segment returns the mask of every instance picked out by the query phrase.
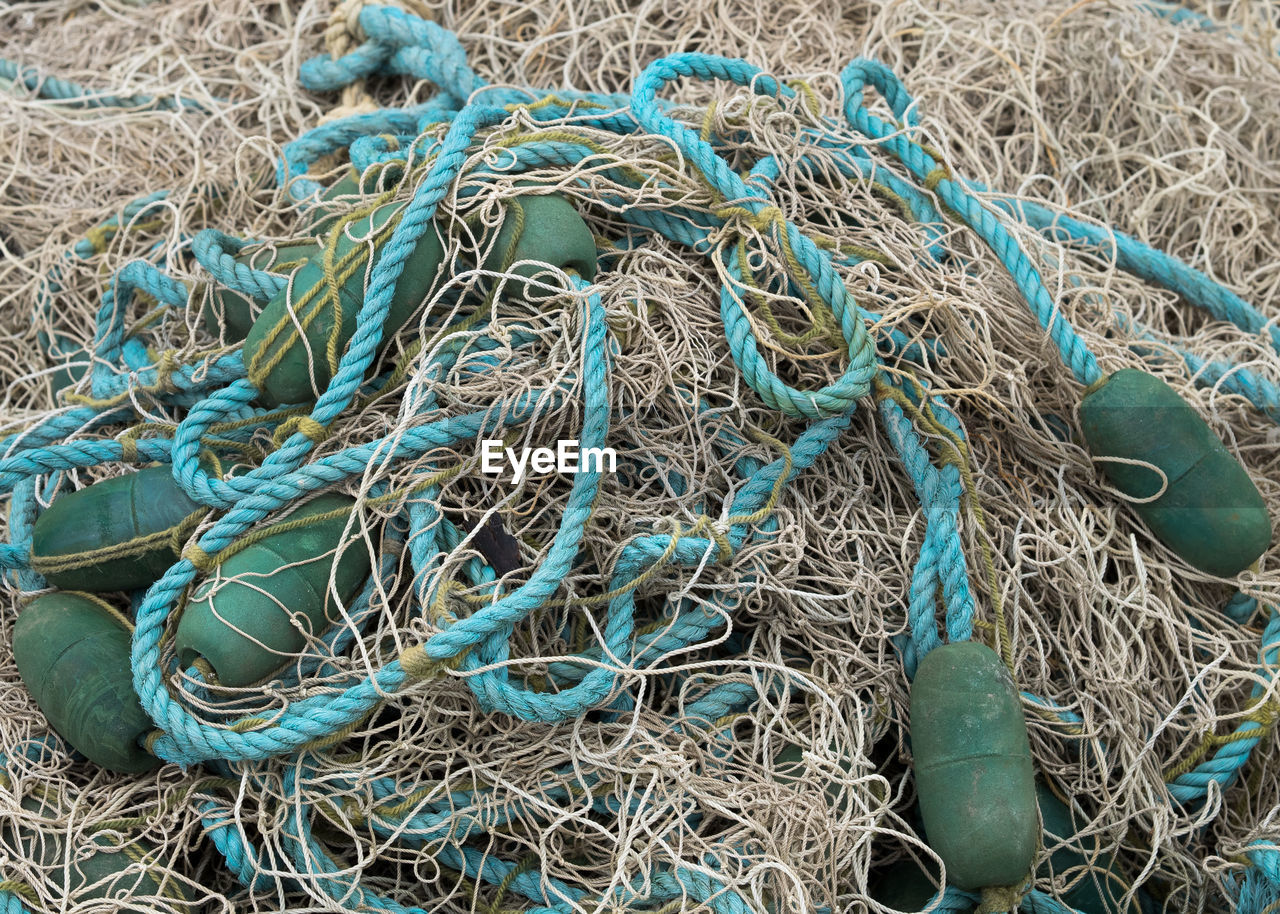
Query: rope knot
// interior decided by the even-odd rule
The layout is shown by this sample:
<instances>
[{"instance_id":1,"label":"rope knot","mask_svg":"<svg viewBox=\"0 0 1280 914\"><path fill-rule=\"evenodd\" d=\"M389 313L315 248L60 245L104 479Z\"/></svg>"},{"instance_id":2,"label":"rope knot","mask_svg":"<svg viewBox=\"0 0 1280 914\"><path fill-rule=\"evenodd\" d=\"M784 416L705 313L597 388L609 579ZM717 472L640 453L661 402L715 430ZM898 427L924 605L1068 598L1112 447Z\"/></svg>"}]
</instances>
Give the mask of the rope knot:
<instances>
[{"instance_id":1,"label":"rope knot","mask_svg":"<svg viewBox=\"0 0 1280 914\"><path fill-rule=\"evenodd\" d=\"M930 145L921 143L919 147L935 161L935 167L926 174L923 180L924 188L933 193L940 182L944 180L952 180L952 174L949 167L945 163L941 151Z\"/></svg>"},{"instance_id":2,"label":"rope knot","mask_svg":"<svg viewBox=\"0 0 1280 914\"><path fill-rule=\"evenodd\" d=\"M717 553L716 564L723 566L731 566L735 552L727 533L733 521L718 521L705 514L699 516L692 527L687 531L687 535L706 535L717 547ZM678 541L683 534L677 523L673 536L673 540Z\"/></svg>"},{"instance_id":3,"label":"rope knot","mask_svg":"<svg viewBox=\"0 0 1280 914\"><path fill-rule=\"evenodd\" d=\"M159 361L155 365L157 379L152 390L157 393L164 394L176 393L179 389L173 384L172 376L182 364L178 360L176 350L166 349L160 355Z\"/></svg>"},{"instance_id":4,"label":"rope knot","mask_svg":"<svg viewBox=\"0 0 1280 914\"><path fill-rule=\"evenodd\" d=\"M1280 718L1280 702L1274 699L1265 699L1260 701L1246 718L1258 724L1265 730L1271 729Z\"/></svg>"},{"instance_id":5,"label":"rope knot","mask_svg":"<svg viewBox=\"0 0 1280 914\"><path fill-rule=\"evenodd\" d=\"M331 434L331 429L309 416L296 416L288 419L279 426L273 435L273 445L279 449L295 432L302 434L316 444L324 442Z\"/></svg>"},{"instance_id":6,"label":"rope knot","mask_svg":"<svg viewBox=\"0 0 1280 914\"><path fill-rule=\"evenodd\" d=\"M944 180L950 180L951 176L950 170L945 166L939 165L926 174L923 182L926 189L932 192Z\"/></svg>"},{"instance_id":7,"label":"rope knot","mask_svg":"<svg viewBox=\"0 0 1280 914\"><path fill-rule=\"evenodd\" d=\"M466 651L448 659L440 660L429 657L425 650L425 644L417 644L405 650L400 656L399 661L409 680L415 682L441 678L458 668L466 655Z\"/></svg>"},{"instance_id":8,"label":"rope knot","mask_svg":"<svg viewBox=\"0 0 1280 914\"><path fill-rule=\"evenodd\" d=\"M332 11L324 33L325 46L330 59L337 61L365 40L365 33L359 22L360 15L366 5L366 0L342 0ZM320 124L359 114L377 112L380 108L365 88L365 81L362 76L342 88L339 104L322 118Z\"/></svg>"},{"instance_id":9,"label":"rope knot","mask_svg":"<svg viewBox=\"0 0 1280 914\"><path fill-rule=\"evenodd\" d=\"M782 210L774 204L769 204L756 211L742 205L736 205L723 207L714 211L713 216L727 223L733 220L737 220L763 234L776 225L781 226L785 232L786 221Z\"/></svg>"},{"instance_id":10,"label":"rope knot","mask_svg":"<svg viewBox=\"0 0 1280 914\"><path fill-rule=\"evenodd\" d=\"M1032 883L1029 878L1016 885L984 887L981 891L981 903L976 914L998 914L1011 911L1017 908L1023 897L1029 892Z\"/></svg>"},{"instance_id":11,"label":"rope knot","mask_svg":"<svg viewBox=\"0 0 1280 914\"><path fill-rule=\"evenodd\" d=\"M192 542L181 551L181 557L187 560L201 573L206 573L214 567L214 559L197 543Z\"/></svg>"},{"instance_id":12,"label":"rope knot","mask_svg":"<svg viewBox=\"0 0 1280 914\"><path fill-rule=\"evenodd\" d=\"M753 227L762 232L766 231L776 225L785 226L785 216L779 207L771 204L762 208L751 217L748 221Z\"/></svg>"},{"instance_id":13,"label":"rope knot","mask_svg":"<svg viewBox=\"0 0 1280 914\"><path fill-rule=\"evenodd\" d=\"M326 48L331 57L336 60L357 44L364 41L365 35L358 19L366 4L364 0L341 0L331 12L324 34L324 40Z\"/></svg>"}]
</instances>

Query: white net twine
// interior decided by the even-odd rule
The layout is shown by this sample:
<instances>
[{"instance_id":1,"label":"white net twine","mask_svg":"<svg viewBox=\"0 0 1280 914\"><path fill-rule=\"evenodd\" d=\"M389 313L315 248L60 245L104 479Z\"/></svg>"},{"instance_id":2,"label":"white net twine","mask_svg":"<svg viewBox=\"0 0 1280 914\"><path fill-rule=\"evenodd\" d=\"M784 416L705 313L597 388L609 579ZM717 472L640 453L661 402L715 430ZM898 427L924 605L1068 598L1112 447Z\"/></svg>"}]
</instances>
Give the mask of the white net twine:
<instances>
[{"instance_id":1,"label":"white net twine","mask_svg":"<svg viewBox=\"0 0 1280 914\"><path fill-rule=\"evenodd\" d=\"M370 829L369 816L453 797L453 824L484 823L468 846L583 890L582 910L621 910L598 900L642 875L677 866L705 867L762 911L871 911L870 882L888 864L911 855L936 877L940 867L919 833L906 737L907 681L891 639L906 631L905 602L924 527L920 504L869 408L777 504L777 536L742 548L728 565L662 569L638 591L638 625L660 626L678 600L733 597L739 605L704 645L625 671L634 706L552 727L485 713L460 677L394 696L329 750L308 758L133 776L107 774L55 747L36 759L10 754L0 791L1 872L48 910L117 911L115 900L62 899L63 852L108 835L149 848L148 869L179 881L211 911L349 911L291 862L290 817L309 816L346 882L441 913L522 908L516 895L473 885L433 854ZM1273 686L1252 702L1262 613L1243 627L1220 612L1232 588L1191 570L1156 541L1106 485L1079 440L1076 386L994 255L965 229L943 226L950 261L920 256L928 237L889 197L819 166L782 173L772 195L790 221L876 257L842 273L858 303L917 340L938 337L946 351L909 370L954 407L968 432L974 501L962 524L984 638L1002 605L1018 687L1079 718L1083 740L1053 716L1028 713L1037 771L1082 805L1101 850L1167 911L1224 910L1243 847L1280 826L1280 763L1271 749ZM824 112L839 112L838 70L859 53L885 62L917 97L925 138L958 174L1116 227L1193 264L1270 315L1280 292L1280 72L1274 4L1214 3L1215 32L1168 21L1136 3L961 0L950 2L464 0L403 6L457 33L473 68L493 84L623 91L652 59L686 49L742 57L780 77L808 79ZM208 279L182 250L187 236L208 225L245 237L288 241L297 217L271 176L282 145L317 123L339 100L300 89L298 64L323 49L329 5L228 0L0 2L0 56L96 88L205 102L212 114L155 110L72 110L17 88L0 92L0 434L10 434L55 408L35 331L53 326L88 343L106 276L159 244L168 273L193 285ZM722 429L792 441L803 426L764 407L731 363L718 309L722 277L708 258L658 238L604 258L598 285L619 350L609 379L620 474L607 475L576 566L551 607L514 631L511 670L536 683L557 659L595 642L621 542L719 513L741 481L718 446ZM1159 374L1209 417L1280 518L1280 429L1234 393L1194 386L1170 344L1280 380L1272 348L1091 256L1052 244L1024 226L1013 230L1104 370L1140 365ZM531 175L563 186L599 239L628 233L606 192L632 205L716 207L660 140L572 128L601 146L594 160ZM548 476L515 484L474 473L477 454L433 452L416 461L373 462L351 491L464 465L441 485L440 502L464 529L492 511L521 543L522 575L535 566L559 524L569 482ZM218 707L270 714L392 660L431 630L404 595L456 577L475 549L463 542L420 581L402 555L355 642L295 685L268 691L211 690ZM483 376L458 367L432 384L451 413L473 412L517 391L579 381L581 305L570 297L498 313L491 334L522 320L538 340ZM706 85L676 90L683 120L738 139L724 156L794 158L804 106ZM1254 712L1269 731L1235 785L1188 809L1170 801L1165 776ZM781 295L751 311L770 368L795 386L821 387L843 367L822 337L799 349L785 340L813 325L800 300ZM425 380L409 358L400 390L338 421L316 456L412 427ZM44 735L48 726L19 680L9 641L21 593L10 581L0 625L0 752ZM66 262L63 251L130 200L164 187L168 200L82 261ZM680 729L687 707L713 684L754 682L762 695L749 713ZM247 891L212 847L205 814L257 843L266 889ZM574 436L580 416L572 396L511 439L515 448ZM187 354L213 346L194 309L188 319L156 326L152 346ZM489 182L475 198L445 200L445 214L494 220L511 183ZM1280 599L1280 577L1271 554L1238 587L1265 605ZM364 87L379 107L429 98L431 87L381 79ZM365 506L349 548L378 549L377 524L400 509L395 502ZM604 163L662 175L675 191L611 181ZM50 312L31 317L44 276L60 265L62 287ZM473 152L475 162L530 123L516 115ZM1147 356L1134 352L1126 317L1150 330ZM790 745L804 749L799 768L780 775L777 755ZM397 361L419 335L407 327L386 356ZM376 793L381 778L412 788L390 801ZM147 910L191 911L182 901L147 898ZM763 442L744 451L766 462L781 454ZM611 793L624 811L606 814L592 802ZM77 487L121 470L79 471Z\"/></svg>"}]
</instances>

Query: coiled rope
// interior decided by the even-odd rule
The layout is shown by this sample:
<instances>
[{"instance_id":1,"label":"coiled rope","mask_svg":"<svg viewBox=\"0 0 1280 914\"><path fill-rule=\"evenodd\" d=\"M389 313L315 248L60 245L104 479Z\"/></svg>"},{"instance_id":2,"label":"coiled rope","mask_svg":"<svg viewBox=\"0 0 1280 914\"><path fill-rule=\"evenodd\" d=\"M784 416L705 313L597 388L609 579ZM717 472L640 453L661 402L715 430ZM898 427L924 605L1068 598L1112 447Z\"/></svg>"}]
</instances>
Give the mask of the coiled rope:
<instances>
[{"instance_id":1,"label":"coiled rope","mask_svg":"<svg viewBox=\"0 0 1280 914\"><path fill-rule=\"evenodd\" d=\"M276 177L301 208L314 203L323 187L307 175L324 158L345 153L360 171L389 162L422 163L410 201L370 275L355 331L326 390L306 409L260 411L239 350L183 362L126 334L125 318L137 295L154 300L162 313L186 310L193 291L143 259L114 274L97 315L87 395L2 443L0 491L9 495L9 542L0 546L0 563L25 591L44 586L30 566L31 527L50 490L45 477L72 469L162 462L190 497L220 512L137 605L132 657L134 687L157 728L146 747L167 762L256 777L249 763L278 757L296 760L282 789L296 791L318 751L340 739L393 694L430 692L432 680L460 674L482 708L545 723L576 719L622 700L620 672L700 643L736 609L734 597L708 607L686 604L659 630L637 630L636 591L661 569L723 562L778 530L773 512L792 482L838 441L860 404L871 403L920 500L926 526L907 597L910 637L901 647L906 675L939 643L972 639L978 611L959 523L972 495L965 428L946 401L885 360L884 351L919 360L923 349L896 330L871 331L879 316L860 308L836 270L865 258L825 250L782 213L769 194L779 163L766 157L742 175L660 95L678 80L728 81L767 99L804 100L805 86L789 86L743 61L687 52L646 66L627 95L489 87L470 69L458 38L432 23L389 7L344 4L333 22L364 37L358 45L337 37L300 71L306 88L344 93L344 113L300 137L285 148ZM718 519L631 539L619 551L607 591L593 597L607 609L598 645L552 665L542 689L509 674L513 628L547 607L574 564L601 487L598 470L573 477L555 535L538 566L521 585L503 590L492 568L474 564L472 584L488 588L485 603L459 604L446 583L413 596L436 630L372 673L298 700L268 720L253 712L207 714L207 694L170 688L177 669L163 652L165 633L187 587L261 521L324 489L358 478L375 462L386 466L506 433L572 398L579 402L581 446L605 447L613 418L609 329L599 290L577 278L567 292L578 310L580 372L557 387L522 391L465 416L446 415L430 395L414 403L418 420L408 431L315 455L330 427L388 378L370 380L393 292L412 249L464 177L469 155L484 136L516 115L558 127L554 137L530 136L516 156L487 163L494 173L581 162L596 151L559 125L664 138L720 206L709 212L635 209L625 220L718 261L722 328L737 373L767 408L807 424L795 440L763 442L781 455L768 463L744 454L741 437L722 435L723 454L737 475L735 494ZM992 249L1075 379L1087 388L1102 376L1095 357L1077 335L1008 224L1017 219L1054 241L1106 251L1120 268L1169 290L1249 334L1268 333L1280 352L1276 323L1196 270L1131 238L989 192L953 174L939 153L914 139L920 121L912 99L894 73L878 62L859 58L842 72L844 125L815 111L802 140L831 153L843 176L877 180L925 224L957 219ZM466 839L504 825L502 817L458 819L458 808L483 805L482 790L411 804L418 785L387 778L372 784L379 811L367 824L382 838L433 851L450 868L528 900L530 912L568 912L594 899L564 882L463 846ZM790 276L842 352L844 372L831 384L808 390L777 375L739 292L754 285L751 244L781 251ZM349 645L399 550L406 550L417 581L461 539L426 488L413 494L381 540L384 560L327 646L336 652ZM1170 771L1169 802L1192 804L1234 780L1274 721L1274 709L1261 705L1233 734L1211 740L1200 759ZM419 912L350 880L311 828L319 810L289 820L281 844L291 866L337 904ZM750 901L708 872L710 858L619 887L610 904L655 906L687 897L726 914L751 911ZM191 252L216 283L262 301L279 291L285 278L237 264L231 256L249 242L209 230L193 239ZM280 866L232 825L216 793L200 805L209 838L244 886L264 891ZM1267 416L1280 417L1275 387L1246 370L1181 353L1200 385L1224 380ZM211 437L245 443L263 429L277 433L277 447L248 472L222 477L199 460ZM0 62L0 74L54 99L104 106L187 105L187 101L101 95ZM757 691L732 682L706 692L676 726L714 730L759 699ZM1239 886L1240 909L1261 910L1280 897L1280 849L1261 842L1247 852L1253 866ZM433 82L439 94L415 108L370 110L364 79L402 75ZM1280 651L1280 614L1268 606L1254 700L1264 695ZM458 364L461 347L447 344L421 354L417 375L438 378ZM142 420L132 405L140 394L182 416L173 424ZM121 228L106 223L68 254L86 258ZM948 887L936 910L966 910L975 898ZM1066 910L1048 894L1032 890L1021 900L1034 911ZM21 887L0 886L4 911L27 911ZM125 206L123 220L140 221L161 193ZM141 425L129 438L87 437L123 423ZM867 88L887 102L892 122L867 109ZM481 331L467 341L479 351L497 351L500 342ZM47 309L60 290L56 273L49 276L39 309ZM1226 608L1242 622L1256 609L1241 597ZM876 164L882 153L902 164L907 180ZM1007 658L1007 635L996 604L996 640ZM69 353L66 340L43 339L51 356ZM844 144L846 125L865 138L865 145ZM617 814L618 797L598 797L601 809ZM354 785L333 781L333 804Z\"/></svg>"}]
</instances>

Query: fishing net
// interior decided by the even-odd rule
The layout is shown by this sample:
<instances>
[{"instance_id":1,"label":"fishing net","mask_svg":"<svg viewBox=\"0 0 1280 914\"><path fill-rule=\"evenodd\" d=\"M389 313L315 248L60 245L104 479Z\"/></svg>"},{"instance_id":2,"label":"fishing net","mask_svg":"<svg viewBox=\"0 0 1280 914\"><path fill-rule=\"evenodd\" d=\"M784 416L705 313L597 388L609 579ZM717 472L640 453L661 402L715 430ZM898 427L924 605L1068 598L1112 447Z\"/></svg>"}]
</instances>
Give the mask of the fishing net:
<instances>
[{"instance_id":1,"label":"fishing net","mask_svg":"<svg viewBox=\"0 0 1280 914\"><path fill-rule=\"evenodd\" d=\"M931 635L967 630L1002 654L1022 695L1038 777L1075 806L1079 836L1122 877L1124 910L1273 910L1280 783L1272 748L1279 583L1271 554L1229 581L1194 570L1157 540L1105 478L1080 439L1077 385L1054 330L1070 327L1104 372L1138 366L1165 379L1211 423L1280 517L1280 376L1274 320L1280 274L1280 10L1239 1L1191 10L1132 2L630 3L577 0L401 2L403 13L449 30L503 112L463 142L434 214L452 272L370 366L368 384L316 428L304 410L265 412L219 392L246 382L237 343L209 332L200 308L229 279L192 252L201 231L270 244L305 235L301 200L360 162L399 160L379 189L400 202L441 172L458 120L442 118L408 141L392 120L298 152L291 144L318 125L429 107L438 89L428 80L369 72L316 92L298 81L304 60L349 55L369 41L369 3L0 2L0 147L0 325L6 590L0 638L0 906L6 910L145 911L881 911L872 888L892 864L911 859L937 883L943 873L918 821L908 728L909 678ZM50 728L19 679L10 636L22 604L45 586L27 563L31 523L57 496L174 456L179 427L214 397L205 435L224 439L221 472L232 481L293 447L292 492L248 514L229 496L191 532L184 556L206 559L328 484L359 501L340 548L368 553L370 581L264 685L229 688L176 661L171 639L187 585L216 572L209 563L168 588L114 599L152 643L143 705L176 709L149 746L170 763L146 775L110 774L79 757ZM512 202L551 188L572 202L595 236L600 268L593 284L543 272L528 291L513 271L477 268ZM742 57L760 71L741 80L687 79L662 86L646 117L683 125L736 175L760 198L731 197L707 177L694 146L649 128L609 129L652 61L687 52ZM1195 307L1186 287L1122 268L1113 231L1192 266L1260 311L1263 325ZM616 451L615 471L592 475L482 473L482 439L519 450L594 439ZM966 185L1038 271L1054 307L1046 334L1007 259L936 194L943 177ZM890 130L871 138L846 119L844 67L856 56L880 61L914 99L915 121L871 91L864 103ZM843 381L873 356L851 345L833 294L866 326L879 380L855 391ZM1040 869L1021 906L1056 912L1075 880ZM92 373L56 399L49 382L69 352L100 345ZM921 181L900 162L894 137L926 151L940 172ZM114 875L76 876L100 848L134 861ZM824 252L847 300L807 269L809 250ZM972 910L978 897L950 888L934 910ZM511 593L528 598L498 622L482 614ZM1096 232L1097 244L1073 244L1061 215ZM347 196L324 206L342 220L368 202Z\"/></svg>"}]
</instances>

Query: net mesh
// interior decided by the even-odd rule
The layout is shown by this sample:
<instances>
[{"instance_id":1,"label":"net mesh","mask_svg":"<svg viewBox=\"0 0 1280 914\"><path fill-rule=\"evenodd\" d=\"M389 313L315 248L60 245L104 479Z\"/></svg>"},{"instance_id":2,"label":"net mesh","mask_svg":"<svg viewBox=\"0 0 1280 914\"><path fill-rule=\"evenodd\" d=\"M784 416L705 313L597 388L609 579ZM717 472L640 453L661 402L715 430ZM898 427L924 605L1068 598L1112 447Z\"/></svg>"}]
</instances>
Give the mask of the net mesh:
<instances>
[{"instance_id":1,"label":"net mesh","mask_svg":"<svg viewBox=\"0 0 1280 914\"><path fill-rule=\"evenodd\" d=\"M905 602L925 523L910 482L870 409L778 501L776 533L741 548L729 562L660 570L637 590L638 625L658 631L681 605L737 604L702 645L623 668L628 701L564 725L529 724L486 712L458 675L394 696L327 750L288 760L118 777L77 761L58 743L29 757L15 751L48 728L19 681L9 642L20 593L10 581L0 641L0 745L8 755L0 797L0 871L57 911L68 857L117 837L214 911L351 910L300 868L295 818L306 818L346 882L440 912L525 907L510 891L475 886L433 852L441 836L466 829L468 852L512 862L581 890L580 909L610 911L613 888L676 865L713 872L761 911L864 910L876 872L904 857L939 875L916 819L906 731L908 684L893 640L906 631ZM955 223L928 234L877 181L848 181L820 157L780 174L771 197L801 229L866 258L840 272L859 303L919 347L917 360L888 355L889 365L947 399L966 426L972 490L962 521L984 640L1007 636L1018 686L1081 723L1027 708L1037 771L1081 806L1098 847L1167 911L1223 909L1245 845L1275 832L1280 782L1270 739L1272 689L1252 700L1262 615L1241 626L1219 611L1234 591L1169 554L1106 486L1079 440L1076 387L993 253ZM1213 32L1123 2L779 3L564 0L403 3L458 35L474 69L495 84L625 91L648 61L684 49L744 57L778 77L806 79L824 113L839 112L838 69L858 53L894 68L918 100L924 138L958 174L1119 228L1194 265L1265 310L1280 290L1280 97L1274 5L1215 4ZM90 342L105 278L133 258L161 249L166 272L194 286L208 280L185 252L185 237L208 226L253 239L289 241L299 217L271 176L282 145L325 117L337 99L300 89L297 66L321 48L328 6L222 0L127 3L0 3L0 56L111 92L189 97L217 112L71 109L17 89L0 94L0 370L4 435L55 409L36 331L55 329ZM796 387L832 383L846 366L821 321L796 290L775 282L745 289L706 257L656 237L632 249L619 206L715 209L718 204L661 139L596 132L567 120L562 127L599 145L592 159L523 176L562 186L603 246L598 287L617 346L609 379L618 473L606 475L577 563L549 607L512 632L510 675L533 683L602 637L603 603L623 542L721 517L741 480L734 459L775 460L804 427L764 407L730 361L718 301L726 283L746 303L768 367ZM1106 258L1064 248L1015 226L1055 298L1107 372L1131 365L1158 373L1211 420L1280 517L1280 430L1238 395L1192 385L1176 348L1241 366L1280 384L1280 365L1267 341L1205 317L1172 295L1116 270ZM451 415L481 410L517 391L564 385L568 395L505 442L517 450L575 437L580 424L582 299L566 294L529 305L505 298L485 330L500 341L521 329L534 345L498 349L499 370L472 374L469 351L440 379L414 369L439 340L427 319L400 332L383 358L406 369L395 391L338 421L315 456L412 428L428 386ZM383 534L409 495L362 506L346 546L390 559L367 620L341 652L315 638L270 689L210 688L206 710L271 715L386 664L434 629L409 597L464 578L477 547L466 539L421 576ZM493 513L519 543L523 581L559 529L569 481L550 475L521 482L477 473L479 452L462 450L371 465L348 489L402 491L444 469L438 503L465 532ZM797 160L805 97L780 102L721 85L677 89L678 118L725 140L728 161ZM1186 809L1169 801L1165 777L1255 713L1269 733L1236 785ZM496 222L514 183L488 180L442 204L450 256L479 244L469 225ZM184 359L216 347L193 308L186 319L148 324L152 304L140 297L132 315L154 348ZM163 187L170 195L80 261L63 252L129 200ZM211 845L219 828L247 836L258 847L261 887L247 891ZM750 683L761 695L750 711L707 722L687 710L723 682ZM516 115L472 151L474 165L542 125ZM1238 582L1242 593L1274 605L1280 581L1270 556ZM440 808L437 834L383 833L369 823ZM425 99L431 87L383 80L364 87L379 107ZM475 292L485 278L472 270L448 278L438 301ZM751 244L758 277L785 275L773 246ZM639 188L610 179L614 165L665 179ZM62 289L31 321L46 276L57 268ZM117 911L85 888L65 910ZM139 418L172 419L163 406L136 394ZM122 471L118 466L70 474L76 488ZM762 233L748 226L714 240L726 248ZM157 896L147 909L189 910Z\"/></svg>"}]
</instances>

